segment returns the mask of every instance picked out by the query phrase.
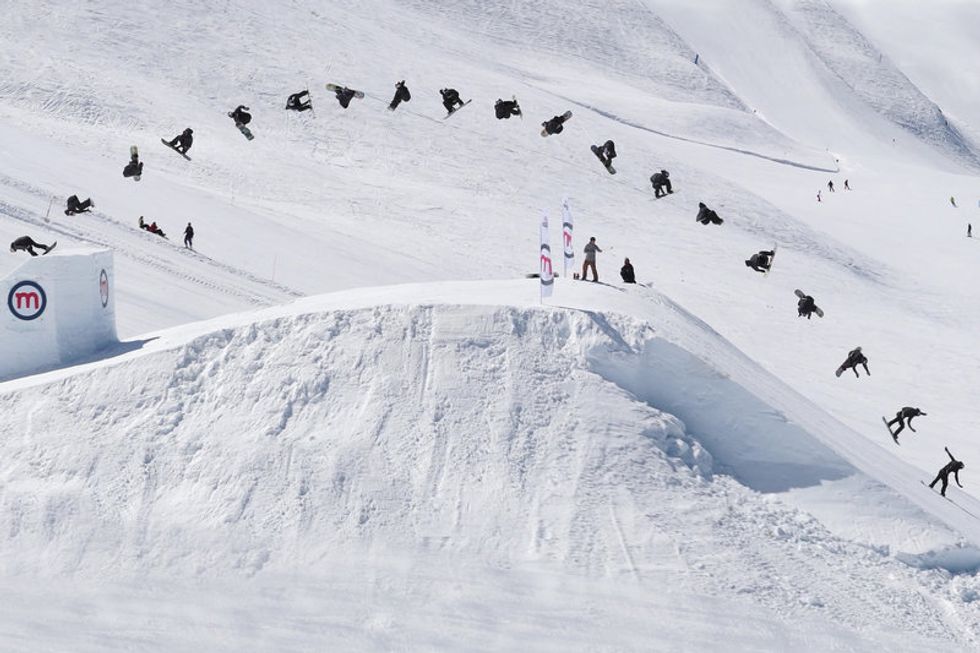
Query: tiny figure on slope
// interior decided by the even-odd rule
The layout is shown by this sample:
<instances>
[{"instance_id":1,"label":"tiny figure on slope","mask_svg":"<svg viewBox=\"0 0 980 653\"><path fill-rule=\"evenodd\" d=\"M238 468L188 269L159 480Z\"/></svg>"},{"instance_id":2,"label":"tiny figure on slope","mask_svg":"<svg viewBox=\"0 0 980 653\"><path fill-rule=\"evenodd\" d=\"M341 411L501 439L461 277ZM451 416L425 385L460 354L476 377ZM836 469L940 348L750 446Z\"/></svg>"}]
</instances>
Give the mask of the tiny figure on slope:
<instances>
[{"instance_id":1,"label":"tiny figure on slope","mask_svg":"<svg viewBox=\"0 0 980 653\"><path fill-rule=\"evenodd\" d=\"M972 238L972 224L970 223L968 223L967 236L968 238Z\"/></svg>"},{"instance_id":2,"label":"tiny figure on slope","mask_svg":"<svg viewBox=\"0 0 980 653\"><path fill-rule=\"evenodd\" d=\"M288 110L296 111L300 112L312 109L312 105L309 96L309 90L303 90L303 91L289 95L287 101L285 108Z\"/></svg>"},{"instance_id":3,"label":"tiny figure on slope","mask_svg":"<svg viewBox=\"0 0 980 653\"><path fill-rule=\"evenodd\" d=\"M703 202L699 202L699 211L696 218L696 221L704 225L713 224L719 225L723 224L723 221L714 210L708 208Z\"/></svg>"},{"instance_id":4,"label":"tiny figure on slope","mask_svg":"<svg viewBox=\"0 0 980 653\"><path fill-rule=\"evenodd\" d=\"M457 108L462 107L464 103L461 99L457 90L452 88L446 88L439 91L442 98L442 103L449 114L452 114Z\"/></svg>"},{"instance_id":5,"label":"tiny figure on slope","mask_svg":"<svg viewBox=\"0 0 980 653\"><path fill-rule=\"evenodd\" d=\"M39 255L34 250L34 248L42 249L46 254L52 247L37 242L28 236L23 236L14 240L10 246L10 251L13 253L17 251L25 251L35 257Z\"/></svg>"},{"instance_id":6,"label":"tiny figure on slope","mask_svg":"<svg viewBox=\"0 0 980 653\"><path fill-rule=\"evenodd\" d=\"M166 143L168 145L182 154L187 154L193 143L193 130L188 126L183 132Z\"/></svg>"},{"instance_id":7,"label":"tiny figure on slope","mask_svg":"<svg viewBox=\"0 0 980 653\"><path fill-rule=\"evenodd\" d=\"M193 249L194 230L192 226L191 222L188 222L186 227L184 231L184 244L186 248Z\"/></svg>"},{"instance_id":8,"label":"tiny figure on slope","mask_svg":"<svg viewBox=\"0 0 980 653\"><path fill-rule=\"evenodd\" d=\"M957 205L953 196L950 197L950 202L953 207L957 209Z\"/></svg>"},{"instance_id":9,"label":"tiny figure on slope","mask_svg":"<svg viewBox=\"0 0 980 653\"><path fill-rule=\"evenodd\" d=\"M139 156L137 146L133 145L130 150L130 162L124 167L123 176L127 178L132 177L137 181L140 180L143 167L143 163L139 161Z\"/></svg>"},{"instance_id":10,"label":"tiny figure on slope","mask_svg":"<svg viewBox=\"0 0 980 653\"><path fill-rule=\"evenodd\" d=\"M819 189L817 192L816 199L818 203L822 202L821 193L821 192Z\"/></svg>"},{"instance_id":11,"label":"tiny figure on slope","mask_svg":"<svg viewBox=\"0 0 980 653\"><path fill-rule=\"evenodd\" d=\"M404 79L396 83L394 96L388 107L389 110L393 111L403 102L407 102L411 100L411 94L405 83Z\"/></svg>"},{"instance_id":12,"label":"tiny figure on slope","mask_svg":"<svg viewBox=\"0 0 980 653\"><path fill-rule=\"evenodd\" d=\"M587 271L591 268L594 282L598 282L598 276L596 266L596 252L603 252L596 243L596 238L592 236L584 248L585 257L582 270L582 280L587 280Z\"/></svg>"},{"instance_id":13,"label":"tiny figure on slope","mask_svg":"<svg viewBox=\"0 0 980 653\"><path fill-rule=\"evenodd\" d=\"M341 107L345 109L349 107L351 101L356 95L356 91L344 86L335 89L335 95Z\"/></svg>"},{"instance_id":14,"label":"tiny figure on slope","mask_svg":"<svg viewBox=\"0 0 980 653\"><path fill-rule=\"evenodd\" d=\"M672 193L672 186L669 177L669 172L665 170L661 170L650 177L651 183L655 192L655 198L659 198Z\"/></svg>"},{"instance_id":15,"label":"tiny figure on slope","mask_svg":"<svg viewBox=\"0 0 980 653\"><path fill-rule=\"evenodd\" d=\"M564 123L572 116L571 112L567 112L564 114L559 116L555 116L549 120L542 123L543 128L542 133L543 136L554 135L562 132Z\"/></svg>"},{"instance_id":16,"label":"tiny figure on slope","mask_svg":"<svg viewBox=\"0 0 980 653\"><path fill-rule=\"evenodd\" d=\"M958 471L964 469L965 465L963 462L956 460L947 447L943 447L949 457L951 462L947 464L938 472L937 477L928 485L932 489L940 480L942 483L940 494L945 497L946 490L948 485L948 477L950 473L954 474L954 479L959 487L963 488L958 479Z\"/></svg>"},{"instance_id":17,"label":"tiny figure on slope","mask_svg":"<svg viewBox=\"0 0 980 653\"><path fill-rule=\"evenodd\" d=\"M86 212L95 207L94 202L89 198L81 202L76 194L67 198L66 205L65 215L72 215L83 212Z\"/></svg>"},{"instance_id":18,"label":"tiny figure on slope","mask_svg":"<svg viewBox=\"0 0 980 653\"><path fill-rule=\"evenodd\" d=\"M829 180L827 185L828 187L829 192L835 192L835 190L833 180Z\"/></svg>"},{"instance_id":19,"label":"tiny figure on slope","mask_svg":"<svg viewBox=\"0 0 980 653\"><path fill-rule=\"evenodd\" d=\"M764 250L752 255L749 260L745 260L745 265L759 272L764 273L768 272L771 268L773 258L775 254L775 250Z\"/></svg>"},{"instance_id":20,"label":"tiny figure on slope","mask_svg":"<svg viewBox=\"0 0 980 653\"><path fill-rule=\"evenodd\" d=\"M510 101L506 101L502 99L497 100L494 107L495 111L495 115L497 119L508 119L513 116L522 116L521 111L516 98Z\"/></svg>"},{"instance_id":21,"label":"tiny figure on slope","mask_svg":"<svg viewBox=\"0 0 980 653\"><path fill-rule=\"evenodd\" d=\"M864 355L860 346L849 352L845 360L834 373L838 378L848 369L852 369L856 377L860 376L857 369L858 364L863 366L867 375L870 376L870 371L868 367L868 358Z\"/></svg>"},{"instance_id":22,"label":"tiny figure on slope","mask_svg":"<svg viewBox=\"0 0 980 653\"><path fill-rule=\"evenodd\" d=\"M849 180L845 178L844 185L845 190L852 190L850 186L849 185Z\"/></svg>"},{"instance_id":23,"label":"tiny figure on slope","mask_svg":"<svg viewBox=\"0 0 980 653\"><path fill-rule=\"evenodd\" d=\"M160 236L166 238L165 234L157 225L154 220L152 223L148 224L145 223L143 216L140 216L138 224L140 228L149 232Z\"/></svg>"},{"instance_id":24,"label":"tiny figure on slope","mask_svg":"<svg viewBox=\"0 0 980 653\"><path fill-rule=\"evenodd\" d=\"M626 258L620 272L623 283L636 284L634 268L630 262L629 258Z\"/></svg>"},{"instance_id":25,"label":"tiny figure on slope","mask_svg":"<svg viewBox=\"0 0 980 653\"><path fill-rule=\"evenodd\" d=\"M913 432L917 432L912 425L912 419L916 416L924 416L927 414L916 407L904 407L896 413L895 419L885 422L893 438L898 443L898 435L903 431L906 426L906 419L908 428ZM893 431L892 426L897 424L898 428Z\"/></svg>"}]
</instances>

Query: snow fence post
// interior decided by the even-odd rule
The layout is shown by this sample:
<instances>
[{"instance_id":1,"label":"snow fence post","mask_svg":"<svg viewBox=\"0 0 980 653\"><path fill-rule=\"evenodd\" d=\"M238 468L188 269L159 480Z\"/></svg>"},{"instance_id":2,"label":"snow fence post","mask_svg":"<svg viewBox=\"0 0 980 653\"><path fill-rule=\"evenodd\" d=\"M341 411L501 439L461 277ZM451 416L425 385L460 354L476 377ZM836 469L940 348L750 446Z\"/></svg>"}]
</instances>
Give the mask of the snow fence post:
<instances>
[{"instance_id":1,"label":"snow fence post","mask_svg":"<svg viewBox=\"0 0 980 653\"><path fill-rule=\"evenodd\" d=\"M543 305L544 298L552 296L554 281L551 250L549 242L548 223L548 217L546 212L542 211L542 219L539 230L540 238L539 274L540 282L540 300Z\"/></svg>"}]
</instances>

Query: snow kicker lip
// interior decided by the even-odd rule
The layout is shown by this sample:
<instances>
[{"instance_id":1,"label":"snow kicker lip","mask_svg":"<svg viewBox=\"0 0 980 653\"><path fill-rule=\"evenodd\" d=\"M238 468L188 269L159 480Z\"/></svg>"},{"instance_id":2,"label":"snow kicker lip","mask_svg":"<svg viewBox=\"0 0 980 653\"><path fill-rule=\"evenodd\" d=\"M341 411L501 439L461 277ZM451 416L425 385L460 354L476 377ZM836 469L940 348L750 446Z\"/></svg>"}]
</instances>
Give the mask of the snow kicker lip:
<instances>
[{"instance_id":1,"label":"snow kicker lip","mask_svg":"<svg viewBox=\"0 0 980 653\"><path fill-rule=\"evenodd\" d=\"M937 569L946 571L953 575L972 575L980 571L980 549L972 546L957 546L938 550L930 551L920 554L913 554L901 552L895 554L895 558L912 567L924 570L933 570Z\"/></svg>"}]
</instances>

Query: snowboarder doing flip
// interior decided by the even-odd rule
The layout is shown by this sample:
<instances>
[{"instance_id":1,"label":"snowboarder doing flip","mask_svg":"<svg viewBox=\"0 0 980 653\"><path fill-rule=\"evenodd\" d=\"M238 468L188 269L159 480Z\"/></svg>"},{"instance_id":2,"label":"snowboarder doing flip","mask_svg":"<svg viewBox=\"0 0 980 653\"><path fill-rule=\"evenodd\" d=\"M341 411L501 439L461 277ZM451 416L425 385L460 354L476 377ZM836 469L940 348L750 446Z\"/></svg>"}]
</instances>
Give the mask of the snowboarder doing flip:
<instances>
[{"instance_id":1,"label":"snowboarder doing flip","mask_svg":"<svg viewBox=\"0 0 980 653\"><path fill-rule=\"evenodd\" d=\"M623 283L636 284L634 268L630 262L629 258L626 258L620 272Z\"/></svg>"},{"instance_id":2,"label":"snowboarder doing flip","mask_svg":"<svg viewBox=\"0 0 980 653\"><path fill-rule=\"evenodd\" d=\"M166 143L169 146L182 154L186 154L193 144L193 130L188 126L182 133Z\"/></svg>"},{"instance_id":3,"label":"snowboarder doing flip","mask_svg":"<svg viewBox=\"0 0 980 653\"><path fill-rule=\"evenodd\" d=\"M617 157L614 141L608 140L601 146L596 146L595 153L606 167L611 166L612 160Z\"/></svg>"},{"instance_id":4,"label":"snowboarder doing flip","mask_svg":"<svg viewBox=\"0 0 980 653\"><path fill-rule=\"evenodd\" d=\"M249 107L240 104L236 109L227 115L233 119L237 125L248 125L253 117L248 113Z\"/></svg>"},{"instance_id":5,"label":"snowboarder doing flip","mask_svg":"<svg viewBox=\"0 0 980 653\"><path fill-rule=\"evenodd\" d=\"M904 429L906 425L906 420L908 421L907 426L913 432L917 432L912 425L912 419L916 416L924 416L927 414L916 407L904 407L898 412L893 420L885 422L894 440L898 442L898 436ZM892 432L892 425L898 424L898 428Z\"/></svg>"},{"instance_id":6,"label":"snowboarder doing flip","mask_svg":"<svg viewBox=\"0 0 980 653\"><path fill-rule=\"evenodd\" d=\"M191 222L188 222L184 232L184 244L186 248L193 249L194 230L192 226Z\"/></svg>"},{"instance_id":7,"label":"snowboarder doing flip","mask_svg":"<svg viewBox=\"0 0 980 653\"><path fill-rule=\"evenodd\" d=\"M593 281L598 283L598 276L596 268L596 252L603 252L596 243L596 238L592 236L584 248L585 259L584 259L582 271L582 280L587 280L587 272L590 267L593 274Z\"/></svg>"},{"instance_id":8,"label":"snowboarder doing flip","mask_svg":"<svg viewBox=\"0 0 980 653\"><path fill-rule=\"evenodd\" d=\"M673 192L671 183L669 179L669 172L665 170L661 170L651 176L650 180L654 190L656 199L662 197Z\"/></svg>"},{"instance_id":9,"label":"snowboarder doing flip","mask_svg":"<svg viewBox=\"0 0 980 653\"><path fill-rule=\"evenodd\" d=\"M448 114L452 114L456 109L463 106L464 103L461 99L457 90L452 88L445 89L440 89L440 94L442 97L442 105L447 109Z\"/></svg>"},{"instance_id":10,"label":"snowboarder doing flip","mask_svg":"<svg viewBox=\"0 0 980 653\"><path fill-rule=\"evenodd\" d=\"M775 254L775 250L764 250L752 255L749 260L745 260L745 265L758 272L766 273L771 269L772 261Z\"/></svg>"},{"instance_id":11,"label":"snowboarder doing flip","mask_svg":"<svg viewBox=\"0 0 980 653\"><path fill-rule=\"evenodd\" d=\"M340 87L335 90L335 95L342 108L347 109L349 106L351 101L356 95L357 92L347 87Z\"/></svg>"},{"instance_id":12,"label":"snowboarder doing flip","mask_svg":"<svg viewBox=\"0 0 980 653\"><path fill-rule=\"evenodd\" d=\"M551 119L542 123L543 131L548 135L552 135L560 133L563 131L563 125L567 118L565 117L568 113L561 116L555 116Z\"/></svg>"},{"instance_id":13,"label":"snowboarder doing flip","mask_svg":"<svg viewBox=\"0 0 980 653\"><path fill-rule=\"evenodd\" d=\"M312 105L309 98L309 90L305 90L300 92L289 95L287 99L286 109L300 112L312 109Z\"/></svg>"},{"instance_id":14,"label":"snowboarder doing flip","mask_svg":"<svg viewBox=\"0 0 980 653\"><path fill-rule=\"evenodd\" d=\"M718 216L716 212L708 208L703 202L699 202L699 211L696 218L696 221L704 225L713 224L719 225L723 224L723 220Z\"/></svg>"},{"instance_id":15,"label":"snowboarder doing flip","mask_svg":"<svg viewBox=\"0 0 980 653\"><path fill-rule=\"evenodd\" d=\"M522 116L521 111L516 99L510 101L506 101L502 99L498 99L494 105L496 119L508 119L513 116Z\"/></svg>"},{"instance_id":16,"label":"snowboarder doing flip","mask_svg":"<svg viewBox=\"0 0 980 653\"><path fill-rule=\"evenodd\" d=\"M945 497L945 493L948 485L948 477L950 473L954 474L955 481L960 488L963 488L958 479L958 471L964 469L965 465L963 462L956 460L947 447L943 447L952 462L947 464L938 472L937 477L928 485L932 489L941 479L942 483L940 494Z\"/></svg>"},{"instance_id":17,"label":"snowboarder doing flip","mask_svg":"<svg viewBox=\"0 0 980 653\"><path fill-rule=\"evenodd\" d=\"M72 215L83 212L87 212L91 208L95 207L94 203L90 198L80 202L77 195L73 195L67 198L66 205L65 215Z\"/></svg>"},{"instance_id":18,"label":"snowboarder doing flip","mask_svg":"<svg viewBox=\"0 0 980 653\"><path fill-rule=\"evenodd\" d=\"M131 149L131 158L129 163L124 167L123 176L127 178L133 177L140 179L143 167L143 163L139 161L139 156L135 145Z\"/></svg>"},{"instance_id":19,"label":"snowboarder doing flip","mask_svg":"<svg viewBox=\"0 0 980 653\"><path fill-rule=\"evenodd\" d=\"M411 94L405 83L404 79L396 83L394 96L388 107L389 110L394 111L401 102L407 102L411 100Z\"/></svg>"},{"instance_id":20,"label":"snowboarder doing flip","mask_svg":"<svg viewBox=\"0 0 980 653\"><path fill-rule=\"evenodd\" d=\"M53 246L48 246L37 242L28 236L23 236L13 241L10 246L10 250L12 253L18 251L25 251L34 257L39 256L34 250L34 248L39 248L44 250L46 254Z\"/></svg>"},{"instance_id":21,"label":"snowboarder doing flip","mask_svg":"<svg viewBox=\"0 0 980 653\"><path fill-rule=\"evenodd\" d=\"M858 364L863 366L867 375L870 376L870 371L868 367L868 358L863 354L860 345L849 352L845 360L835 372L836 376L840 377L845 370L850 369L854 371L856 378L860 376L857 369Z\"/></svg>"}]
</instances>

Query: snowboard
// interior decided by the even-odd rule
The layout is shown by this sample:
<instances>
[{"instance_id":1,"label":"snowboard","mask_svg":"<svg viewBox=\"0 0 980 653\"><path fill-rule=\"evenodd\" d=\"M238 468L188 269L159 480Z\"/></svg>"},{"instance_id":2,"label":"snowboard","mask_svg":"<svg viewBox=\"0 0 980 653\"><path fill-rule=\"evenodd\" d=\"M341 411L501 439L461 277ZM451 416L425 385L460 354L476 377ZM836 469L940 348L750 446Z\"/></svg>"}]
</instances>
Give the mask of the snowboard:
<instances>
[{"instance_id":1,"label":"snowboard","mask_svg":"<svg viewBox=\"0 0 980 653\"><path fill-rule=\"evenodd\" d=\"M57 245L57 241L54 241L42 255L46 255L55 249L56 245Z\"/></svg>"},{"instance_id":2,"label":"snowboard","mask_svg":"<svg viewBox=\"0 0 980 653\"><path fill-rule=\"evenodd\" d=\"M803 299L807 295L798 289L793 292L798 298ZM819 307L815 306L814 311L818 316L822 318L824 317L824 313Z\"/></svg>"},{"instance_id":3,"label":"snowboard","mask_svg":"<svg viewBox=\"0 0 980 653\"><path fill-rule=\"evenodd\" d=\"M884 417L881 417L882 420L889 432L892 438L897 445L900 445L897 436L893 433L891 428L888 424L888 420Z\"/></svg>"},{"instance_id":4,"label":"snowboard","mask_svg":"<svg viewBox=\"0 0 980 653\"><path fill-rule=\"evenodd\" d=\"M663 194L658 196L655 191L655 194L653 198L655 200L661 199L667 197L668 195L676 193L678 191L672 190L670 192L666 192Z\"/></svg>"},{"instance_id":5,"label":"snowboard","mask_svg":"<svg viewBox=\"0 0 980 653\"><path fill-rule=\"evenodd\" d=\"M244 124L240 123L236 121L235 125L244 136L250 141L254 139L254 136L248 127ZM233 114L234 113L230 112L226 115L233 118Z\"/></svg>"},{"instance_id":6,"label":"snowboard","mask_svg":"<svg viewBox=\"0 0 980 653\"><path fill-rule=\"evenodd\" d=\"M332 92L345 88L345 87L331 83L325 85L326 89ZM365 96L364 92L353 89L348 89L354 91L354 97L358 99L363 99Z\"/></svg>"},{"instance_id":7,"label":"snowboard","mask_svg":"<svg viewBox=\"0 0 980 653\"><path fill-rule=\"evenodd\" d=\"M161 142L166 146L179 154L184 158L189 161L191 161L190 157L184 153L176 149L176 147L170 145L168 141L162 138L161 137Z\"/></svg>"},{"instance_id":8,"label":"snowboard","mask_svg":"<svg viewBox=\"0 0 980 653\"><path fill-rule=\"evenodd\" d=\"M131 161L135 156L138 160L138 147L135 145L131 145L130 151ZM133 176L134 181L141 181L141 174L137 174Z\"/></svg>"},{"instance_id":9,"label":"snowboard","mask_svg":"<svg viewBox=\"0 0 980 653\"><path fill-rule=\"evenodd\" d=\"M462 105L458 106L453 110L448 113L444 118L444 120L455 114L455 113L472 102L472 98L471 100L464 101Z\"/></svg>"},{"instance_id":10,"label":"snowboard","mask_svg":"<svg viewBox=\"0 0 980 653\"><path fill-rule=\"evenodd\" d=\"M774 263L775 256L778 250L778 244L775 244L772 250L773 254L770 258L768 267L765 273L764 272L764 277L768 277Z\"/></svg>"},{"instance_id":11,"label":"snowboard","mask_svg":"<svg viewBox=\"0 0 980 653\"><path fill-rule=\"evenodd\" d=\"M563 123L568 121L573 115L571 111L567 111L561 116ZM548 137L549 135L546 129L544 127L541 132L541 137Z\"/></svg>"},{"instance_id":12,"label":"snowboard","mask_svg":"<svg viewBox=\"0 0 980 653\"><path fill-rule=\"evenodd\" d=\"M612 165L611 162L607 162L605 158L602 155L599 147L593 144L591 147L592 152L596 155L610 174L616 174L616 171Z\"/></svg>"}]
</instances>

